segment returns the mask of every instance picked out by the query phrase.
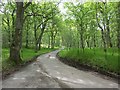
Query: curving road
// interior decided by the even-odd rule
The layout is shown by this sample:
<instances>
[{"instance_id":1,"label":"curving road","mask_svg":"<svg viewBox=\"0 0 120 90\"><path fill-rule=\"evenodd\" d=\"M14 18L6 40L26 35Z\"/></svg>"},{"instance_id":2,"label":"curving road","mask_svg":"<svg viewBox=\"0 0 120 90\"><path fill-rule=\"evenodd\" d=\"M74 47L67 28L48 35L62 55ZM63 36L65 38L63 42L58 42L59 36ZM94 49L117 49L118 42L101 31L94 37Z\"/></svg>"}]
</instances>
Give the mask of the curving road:
<instances>
[{"instance_id":1,"label":"curving road","mask_svg":"<svg viewBox=\"0 0 120 90\"><path fill-rule=\"evenodd\" d=\"M14 73L4 80L3 79L2 86L4 88L118 88L118 84L115 82L111 80L108 80L103 78L98 74L93 73L93 72L78 70L74 68L64 64L57 59L56 56L56 55L58 51L53 51L53 52L39 56L36 61L29 65L25 67Z\"/></svg>"}]
</instances>

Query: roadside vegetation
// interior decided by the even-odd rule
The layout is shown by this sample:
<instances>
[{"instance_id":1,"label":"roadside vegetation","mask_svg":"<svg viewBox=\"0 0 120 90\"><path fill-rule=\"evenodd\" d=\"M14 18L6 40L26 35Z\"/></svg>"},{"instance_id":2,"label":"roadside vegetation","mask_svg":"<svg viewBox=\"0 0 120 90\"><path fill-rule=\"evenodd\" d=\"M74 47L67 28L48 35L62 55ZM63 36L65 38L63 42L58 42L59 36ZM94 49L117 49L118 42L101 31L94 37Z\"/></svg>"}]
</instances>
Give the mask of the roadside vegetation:
<instances>
[{"instance_id":1,"label":"roadside vegetation","mask_svg":"<svg viewBox=\"0 0 120 90\"><path fill-rule=\"evenodd\" d=\"M33 61L35 60L31 60L33 59L31 58L35 59L37 58L32 58L37 56L39 55L47 53L52 51L56 49L51 49L43 48L39 51L36 53L35 53L34 49L29 49L23 48L21 53L22 61L20 64L23 65L27 63L28 62ZM2 66L2 70L0 68L0 72L1 71L5 71L3 72L8 71L15 68L17 66L19 66L14 62L13 62L7 58L9 58L9 49L7 48L3 48L2 51L2 61L1 62Z\"/></svg>"},{"instance_id":2,"label":"roadside vegetation","mask_svg":"<svg viewBox=\"0 0 120 90\"><path fill-rule=\"evenodd\" d=\"M50 52L57 49L55 48L60 46L60 37L58 34L60 31L61 30L60 23L62 20L60 16L60 13L58 9L58 3L50 3L46 2L38 3L38 4L34 2L14 2L10 1L12 2L1 2L0 4L0 8L1 6L2 10L0 10L0 14L2 17L2 59L0 62L0 66L2 66L2 68L0 68L0 71L2 71L4 77L4 73L5 71L5 75L17 69L17 68L21 68L21 66L24 66L30 62L34 61L38 55L39 55Z\"/></svg>"},{"instance_id":3,"label":"roadside vegetation","mask_svg":"<svg viewBox=\"0 0 120 90\"><path fill-rule=\"evenodd\" d=\"M59 56L62 58L66 59L67 58L68 60L77 61L81 64L90 66L91 67L92 67L103 70L104 71L110 72L116 74L120 74L120 71L118 65L119 65L118 60L119 60L118 55L119 55L118 53L118 49L108 49L108 52L107 53L103 53L105 52L101 49L95 48L97 49L85 49L84 52L80 49L66 49L59 52Z\"/></svg>"},{"instance_id":4,"label":"roadside vegetation","mask_svg":"<svg viewBox=\"0 0 120 90\"><path fill-rule=\"evenodd\" d=\"M80 0L74 0L74 2L63 2L59 1L59 0L55 2L47 1L42 0L41 2L36 2L29 0L31 1L25 2L10 2L4 3L0 2L0 8L1 6L2 10L0 10L2 18L2 45L3 47L2 52L2 56L3 70L6 70L25 62L29 61L33 56L43 54L41 53L49 52L47 51L52 50L56 47L63 47L63 46L67 48L58 54L62 57L73 59L78 61L83 64L87 64L93 67L101 68L101 69L115 73L120 73L119 66L120 59L117 59L120 57L118 54L117 50L120 50L120 2L109 2L105 0L106 1L94 2L89 2L81 3ZM34 49L29 49L31 47ZM49 48L47 49L42 49L44 48Z\"/></svg>"},{"instance_id":5,"label":"roadside vegetation","mask_svg":"<svg viewBox=\"0 0 120 90\"><path fill-rule=\"evenodd\" d=\"M60 57L64 58L64 59L63 63L65 60L69 62L74 61L81 64L81 65L85 65L96 68L99 72L101 70L106 72L110 72L113 74L117 74L117 76L120 75L120 31L120 2L104 2L100 1L102 2L87 2L83 4L79 3L78 4L70 3L66 3L65 6L67 9L67 11L68 19L65 20L66 30L67 31L62 33L63 39L63 44L66 49L61 51L59 54Z\"/></svg>"}]
</instances>

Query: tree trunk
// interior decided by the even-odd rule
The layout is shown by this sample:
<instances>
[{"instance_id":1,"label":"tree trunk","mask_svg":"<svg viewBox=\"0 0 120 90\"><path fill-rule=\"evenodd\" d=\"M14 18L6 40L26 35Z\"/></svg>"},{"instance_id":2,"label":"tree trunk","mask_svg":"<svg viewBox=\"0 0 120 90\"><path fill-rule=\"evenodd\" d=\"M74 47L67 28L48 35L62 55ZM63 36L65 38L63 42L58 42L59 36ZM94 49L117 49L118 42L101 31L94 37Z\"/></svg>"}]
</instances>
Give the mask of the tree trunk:
<instances>
[{"instance_id":1,"label":"tree trunk","mask_svg":"<svg viewBox=\"0 0 120 90\"><path fill-rule=\"evenodd\" d=\"M118 27L117 31L118 35L117 36L118 40L117 47L118 45L118 49L120 49L120 2L118 2L118 8L117 19Z\"/></svg>"},{"instance_id":2,"label":"tree trunk","mask_svg":"<svg viewBox=\"0 0 120 90\"><path fill-rule=\"evenodd\" d=\"M20 63L22 59L21 60L20 53L21 47L22 35L22 31L23 23L24 13L23 2L16 2L17 10L16 11L16 15L15 30L15 34L14 34L12 43L10 49L10 55L9 59L14 61L14 62L18 64L19 63Z\"/></svg>"},{"instance_id":3,"label":"tree trunk","mask_svg":"<svg viewBox=\"0 0 120 90\"><path fill-rule=\"evenodd\" d=\"M29 32L28 34L28 29L27 27L26 34L26 46L24 47L28 48L28 41L29 43L28 38Z\"/></svg>"},{"instance_id":4,"label":"tree trunk","mask_svg":"<svg viewBox=\"0 0 120 90\"><path fill-rule=\"evenodd\" d=\"M107 19L106 23L107 27L106 25L107 33L107 42L109 47L112 47L113 46L111 40L110 33L109 20Z\"/></svg>"},{"instance_id":5,"label":"tree trunk","mask_svg":"<svg viewBox=\"0 0 120 90\"><path fill-rule=\"evenodd\" d=\"M38 50L38 44L39 43L35 42L35 50L36 54Z\"/></svg>"},{"instance_id":6,"label":"tree trunk","mask_svg":"<svg viewBox=\"0 0 120 90\"><path fill-rule=\"evenodd\" d=\"M81 46L83 50L84 53L84 43L83 38L83 34L81 32L80 36L81 42Z\"/></svg>"},{"instance_id":7,"label":"tree trunk","mask_svg":"<svg viewBox=\"0 0 120 90\"><path fill-rule=\"evenodd\" d=\"M36 50L37 51L41 49L42 39L42 38L44 31L42 31L39 38L38 38Z\"/></svg>"},{"instance_id":8,"label":"tree trunk","mask_svg":"<svg viewBox=\"0 0 120 90\"><path fill-rule=\"evenodd\" d=\"M87 45L88 49L90 47L89 42L89 40L86 40Z\"/></svg>"},{"instance_id":9,"label":"tree trunk","mask_svg":"<svg viewBox=\"0 0 120 90\"><path fill-rule=\"evenodd\" d=\"M94 42L94 48L96 48L96 34L94 32L94 38L93 36Z\"/></svg>"},{"instance_id":10,"label":"tree trunk","mask_svg":"<svg viewBox=\"0 0 120 90\"><path fill-rule=\"evenodd\" d=\"M96 18L98 27L101 29L102 40L103 42L104 52L106 53L107 52L106 45L106 38L105 40L106 36L104 32L105 28L105 22L104 22L105 20L103 17L103 21L104 23L103 23L104 29L103 28L100 24L98 20L98 14L97 16L98 11L97 8L98 10L97 2L96 4Z\"/></svg>"},{"instance_id":11,"label":"tree trunk","mask_svg":"<svg viewBox=\"0 0 120 90\"><path fill-rule=\"evenodd\" d=\"M8 31L8 44L10 48L11 40L11 36L10 25L10 21L8 17L7 18Z\"/></svg>"},{"instance_id":12,"label":"tree trunk","mask_svg":"<svg viewBox=\"0 0 120 90\"><path fill-rule=\"evenodd\" d=\"M51 47L53 50L54 46L54 40L53 35L53 31L51 31Z\"/></svg>"},{"instance_id":13,"label":"tree trunk","mask_svg":"<svg viewBox=\"0 0 120 90\"><path fill-rule=\"evenodd\" d=\"M50 48L50 39L51 39L49 35L48 36L48 48Z\"/></svg>"},{"instance_id":14,"label":"tree trunk","mask_svg":"<svg viewBox=\"0 0 120 90\"><path fill-rule=\"evenodd\" d=\"M81 22L80 27L81 27L80 34L81 46L81 47L84 53L84 45L83 32L83 23L81 18Z\"/></svg>"},{"instance_id":15,"label":"tree trunk","mask_svg":"<svg viewBox=\"0 0 120 90\"><path fill-rule=\"evenodd\" d=\"M41 44L42 38L46 25L46 23L44 23L42 28L41 31L41 32L38 39L36 43L36 51L35 49L36 52L41 49ZM38 46L39 44L39 48Z\"/></svg>"},{"instance_id":16,"label":"tree trunk","mask_svg":"<svg viewBox=\"0 0 120 90\"><path fill-rule=\"evenodd\" d=\"M29 28L30 30L29 26L28 19L26 25L25 23L26 29L25 27L26 33L26 43L25 48L29 48Z\"/></svg>"},{"instance_id":17,"label":"tree trunk","mask_svg":"<svg viewBox=\"0 0 120 90\"><path fill-rule=\"evenodd\" d=\"M105 35L104 30L101 28L102 40L103 40L104 52L107 52L106 46Z\"/></svg>"},{"instance_id":18,"label":"tree trunk","mask_svg":"<svg viewBox=\"0 0 120 90\"><path fill-rule=\"evenodd\" d=\"M104 3L105 9L104 13L105 17L106 21L105 19L106 23L106 31L107 29L106 34L107 40L106 38L107 44L108 47L112 47L112 44L110 34L110 29L109 25L110 19L108 16L107 7L107 2Z\"/></svg>"},{"instance_id":19,"label":"tree trunk","mask_svg":"<svg viewBox=\"0 0 120 90\"><path fill-rule=\"evenodd\" d=\"M55 44L56 34L55 36L54 34L53 41L53 50L55 46Z\"/></svg>"},{"instance_id":20,"label":"tree trunk","mask_svg":"<svg viewBox=\"0 0 120 90\"><path fill-rule=\"evenodd\" d=\"M37 52L37 46L38 48L37 39L37 29L36 25L35 16L33 16L34 20L34 32L35 44L35 52Z\"/></svg>"},{"instance_id":21,"label":"tree trunk","mask_svg":"<svg viewBox=\"0 0 120 90\"><path fill-rule=\"evenodd\" d=\"M57 33L56 31L55 35L53 31L51 31L51 48L54 49L55 43L55 39L56 37Z\"/></svg>"}]
</instances>

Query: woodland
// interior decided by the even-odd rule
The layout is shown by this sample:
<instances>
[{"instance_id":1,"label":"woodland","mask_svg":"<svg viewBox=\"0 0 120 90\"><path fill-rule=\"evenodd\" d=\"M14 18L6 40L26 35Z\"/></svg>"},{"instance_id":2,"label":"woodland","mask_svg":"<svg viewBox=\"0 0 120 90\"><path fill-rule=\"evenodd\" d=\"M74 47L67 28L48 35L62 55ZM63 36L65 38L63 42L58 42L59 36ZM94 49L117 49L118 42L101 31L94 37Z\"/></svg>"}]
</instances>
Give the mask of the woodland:
<instances>
[{"instance_id":1,"label":"woodland","mask_svg":"<svg viewBox=\"0 0 120 90\"><path fill-rule=\"evenodd\" d=\"M59 56L63 58L71 59L77 61L82 64L86 64L92 67L100 68L100 69L119 75L120 73L119 67L120 61L120 25L120 2L106 2L108 1L100 2L85 2L83 3L79 2L73 3L75 2L65 2L63 3L62 1L54 2L47 1L47 2L42 1L34 2L36 1L20 2L11 2L13 1L5 3L0 3L1 10L0 11L0 15L2 19L2 28L1 26L2 34L2 60L0 61L2 65L2 71L9 70L9 69L21 64L21 63L25 63L30 60L30 58L34 57L34 56L53 51L53 50L62 49L59 53ZM61 4L62 2L62 8L60 8Z\"/></svg>"}]
</instances>

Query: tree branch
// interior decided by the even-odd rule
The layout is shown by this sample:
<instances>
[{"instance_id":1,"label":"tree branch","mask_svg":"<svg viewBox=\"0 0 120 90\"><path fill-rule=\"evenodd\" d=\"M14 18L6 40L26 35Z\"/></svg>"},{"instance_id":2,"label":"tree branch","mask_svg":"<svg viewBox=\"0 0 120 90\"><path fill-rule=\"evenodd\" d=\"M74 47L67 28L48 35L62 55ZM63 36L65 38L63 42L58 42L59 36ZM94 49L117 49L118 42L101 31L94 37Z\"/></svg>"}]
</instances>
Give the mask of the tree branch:
<instances>
[{"instance_id":1,"label":"tree branch","mask_svg":"<svg viewBox=\"0 0 120 90\"><path fill-rule=\"evenodd\" d=\"M8 23L3 17L3 21L7 24Z\"/></svg>"},{"instance_id":2,"label":"tree branch","mask_svg":"<svg viewBox=\"0 0 120 90\"><path fill-rule=\"evenodd\" d=\"M32 1L30 0L29 1L24 7L24 11L31 3L32 5Z\"/></svg>"}]
</instances>

